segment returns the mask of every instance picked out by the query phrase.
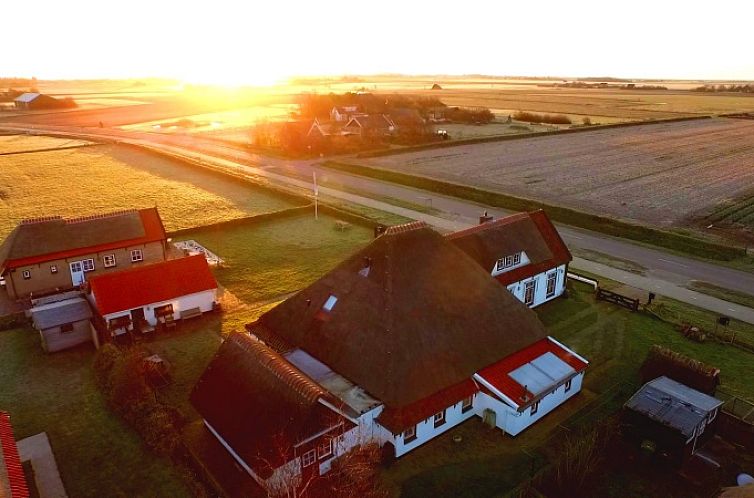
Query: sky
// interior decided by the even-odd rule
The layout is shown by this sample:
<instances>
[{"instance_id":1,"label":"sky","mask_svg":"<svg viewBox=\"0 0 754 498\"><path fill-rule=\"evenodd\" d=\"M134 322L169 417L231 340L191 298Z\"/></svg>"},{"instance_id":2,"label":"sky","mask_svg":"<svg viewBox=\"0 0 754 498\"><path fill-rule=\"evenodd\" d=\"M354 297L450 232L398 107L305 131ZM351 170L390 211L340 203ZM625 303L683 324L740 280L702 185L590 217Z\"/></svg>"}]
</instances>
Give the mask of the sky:
<instances>
[{"instance_id":1,"label":"sky","mask_svg":"<svg viewBox=\"0 0 754 498\"><path fill-rule=\"evenodd\" d=\"M199 83L240 84L267 84L295 75L377 74L382 73L427 74L467 74L553 76L599 76L682 79L754 79L754 44L750 38L754 1L605 0L513 1L460 0L355 2L351 1L111 0L35 0L33 9L18 9L29 15L16 15L0 23L0 76L36 77L40 79L65 79L166 77Z\"/></svg>"}]
</instances>

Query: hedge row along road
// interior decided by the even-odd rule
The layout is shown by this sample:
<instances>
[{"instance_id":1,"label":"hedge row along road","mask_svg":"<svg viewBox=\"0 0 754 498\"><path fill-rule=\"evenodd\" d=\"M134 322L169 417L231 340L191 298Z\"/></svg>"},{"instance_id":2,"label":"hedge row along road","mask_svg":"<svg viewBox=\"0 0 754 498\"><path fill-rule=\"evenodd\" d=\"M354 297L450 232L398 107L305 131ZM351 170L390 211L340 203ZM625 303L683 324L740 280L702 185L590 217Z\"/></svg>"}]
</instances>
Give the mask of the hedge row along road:
<instances>
[{"instance_id":1,"label":"hedge row along road","mask_svg":"<svg viewBox=\"0 0 754 498\"><path fill-rule=\"evenodd\" d=\"M195 162L239 176L245 176L259 183L296 190L301 194L312 191L311 172L316 170L328 187L320 186L319 190L321 195L423 221L443 231L459 230L476 223L481 212L486 209L494 216L510 214L509 210L487 207L478 203L322 167L313 161L286 161L264 157L244 150L195 137L169 136L109 129L85 128L0 126L8 130L119 142L143 147ZM595 251L633 262L645 268L646 286L657 290L661 287L668 296L746 321L754 321L754 310L713 298L700 293L674 292L693 280L705 281L724 288L750 294L754 288L754 274L729 268L655 249L592 231L558 225L559 231L571 248ZM443 215L431 215L380 201L380 197L389 197L415 204L420 203L430 205ZM630 273L617 270L609 277L616 280L637 284ZM368 197L351 193L332 187L339 184L352 190L373 193ZM577 258L574 265L584 261Z\"/></svg>"}]
</instances>

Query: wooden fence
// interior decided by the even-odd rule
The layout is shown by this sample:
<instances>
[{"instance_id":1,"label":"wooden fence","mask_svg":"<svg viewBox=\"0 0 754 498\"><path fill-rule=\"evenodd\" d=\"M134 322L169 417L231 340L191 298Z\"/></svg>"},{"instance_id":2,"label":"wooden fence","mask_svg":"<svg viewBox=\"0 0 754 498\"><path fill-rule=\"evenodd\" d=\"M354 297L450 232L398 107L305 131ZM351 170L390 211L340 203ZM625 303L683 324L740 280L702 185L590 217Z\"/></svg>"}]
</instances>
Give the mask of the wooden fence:
<instances>
[{"instance_id":1,"label":"wooden fence","mask_svg":"<svg viewBox=\"0 0 754 498\"><path fill-rule=\"evenodd\" d=\"M626 308L632 311L638 311L639 307L639 299L633 299L614 292L597 287L596 299L610 302Z\"/></svg>"}]
</instances>

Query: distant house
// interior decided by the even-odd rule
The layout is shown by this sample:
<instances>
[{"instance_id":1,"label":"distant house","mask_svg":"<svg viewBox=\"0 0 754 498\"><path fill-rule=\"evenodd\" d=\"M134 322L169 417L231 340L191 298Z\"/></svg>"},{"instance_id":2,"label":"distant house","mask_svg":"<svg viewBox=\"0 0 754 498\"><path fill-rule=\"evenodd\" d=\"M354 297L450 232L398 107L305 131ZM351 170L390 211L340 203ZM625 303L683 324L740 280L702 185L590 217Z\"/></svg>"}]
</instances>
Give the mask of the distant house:
<instances>
[{"instance_id":1,"label":"distant house","mask_svg":"<svg viewBox=\"0 0 754 498\"><path fill-rule=\"evenodd\" d=\"M49 217L24 220L10 233L0 247L0 274L5 280L5 287L10 298L16 299L68 290L79 286L91 276L118 271L122 269L165 260L168 251L164 226L156 208L148 208L75 218Z\"/></svg>"},{"instance_id":2,"label":"distant house","mask_svg":"<svg viewBox=\"0 0 754 498\"><path fill-rule=\"evenodd\" d=\"M217 284L204 255L196 255L142 266L109 274L101 274L88 279L89 298L95 310L113 332L130 330L156 326L161 321L190 318L213 310L217 297Z\"/></svg>"},{"instance_id":3,"label":"distant house","mask_svg":"<svg viewBox=\"0 0 754 498\"><path fill-rule=\"evenodd\" d=\"M357 115L352 117L343 128L343 134L348 135L357 135L363 137L380 137L389 136L395 129L395 123L391 120L389 116L382 114L375 114L373 115Z\"/></svg>"},{"instance_id":4,"label":"distant house","mask_svg":"<svg viewBox=\"0 0 754 498\"><path fill-rule=\"evenodd\" d=\"M448 239L472 258L495 279L526 305L534 307L562 295L565 289L568 265L572 259L572 255L544 211L539 210L526 213L520 213L495 220L481 220L480 225L448 235Z\"/></svg>"},{"instance_id":5,"label":"distant house","mask_svg":"<svg viewBox=\"0 0 754 498\"><path fill-rule=\"evenodd\" d=\"M328 472L333 459L359 444L373 441L399 457L474 416L514 436L579 392L588 361L549 336L536 315L490 277L489 273L448 239L420 222L391 227L366 247L315 282L246 326L250 336L235 336L224 345L196 385L191 399L210 430L244 469L261 484L270 486L270 476ZM275 447L284 449L270 467L270 441L278 441ZM275 374L262 373L250 363L262 364ZM323 406L332 418L324 417Z\"/></svg>"},{"instance_id":6,"label":"distant house","mask_svg":"<svg viewBox=\"0 0 754 498\"><path fill-rule=\"evenodd\" d=\"M29 498L30 494L22 466L8 413L0 411L0 497L6 498Z\"/></svg>"},{"instance_id":7,"label":"distant house","mask_svg":"<svg viewBox=\"0 0 754 498\"><path fill-rule=\"evenodd\" d=\"M91 324L92 312L87 300L81 297L69 298L58 301L45 302L35 305L30 311L31 318L35 329L39 331L43 349L47 352L55 352L91 341L98 345L97 339Z\"/></svg>"},{"instance_id":8,"label":"distant house","mask_svg":"<svg viewBox=\"0 0 754 498\"><path fill-rule=\"evenodd\" d=\"M352 116L359 113L358 110L358 106L337 106L332 108L330 112L330 120L337 122L345 122L349 121Z\"/></svg>"},{"instance_id":9,"label":"distant house","mask_svg":"<svg viewBox=\"0 0 754 498\"><path fill-rule=\"evenodd\" d=\"M37 93L23 93L14 99L14 105L17 109L30 110L51 109L60 107L60 101L57 99L48 95Z\"/></svg>"},{"instance_id":10,"label":"distant house","mask_svg":"<svg viewBox=\"0 0 754 498\"><path fill-rule=\"evenodd\" d=\"M311 124L311 125L306 133L307 137L319 138L323 138L330 133L327 133L322 125L316 117Z\"/></svg>"},{"instance_id":11,"label":"distant house","mask_svg":"<svg viewBox=\"0 0 754 498\"><path fill-rule=\"evenodd\" d=\"M661 376L647 383L628 400L624 407L622 417L623 433L638 444L651 445L657 454L665 453L676 463L682 463L695 452L701 440L711 437L712 433L710 426L716 418L723 403L717 399L664 376Z\"/></svg>"}]
</instances>

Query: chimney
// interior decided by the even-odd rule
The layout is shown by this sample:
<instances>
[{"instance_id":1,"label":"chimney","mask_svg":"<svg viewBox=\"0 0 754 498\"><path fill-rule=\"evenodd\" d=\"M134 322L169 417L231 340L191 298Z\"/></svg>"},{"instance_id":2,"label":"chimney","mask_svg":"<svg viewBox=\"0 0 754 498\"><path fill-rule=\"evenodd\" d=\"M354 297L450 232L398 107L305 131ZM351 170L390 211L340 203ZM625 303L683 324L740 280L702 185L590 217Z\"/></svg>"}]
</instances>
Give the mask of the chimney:
<instances>
[{"instance_id":1,"label":"chimney","mask_svg":"<svg viewBox=\"0 0 754 498\"><path fill-rule=\"evenodd\" d=\"M494 220L494 217L489 215L487 211L485 210L483 214L479 217L479 223L480 225Z\"/></svg>"}]
</instances>

